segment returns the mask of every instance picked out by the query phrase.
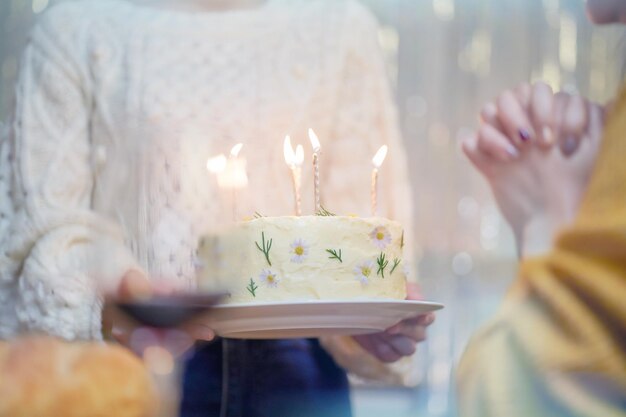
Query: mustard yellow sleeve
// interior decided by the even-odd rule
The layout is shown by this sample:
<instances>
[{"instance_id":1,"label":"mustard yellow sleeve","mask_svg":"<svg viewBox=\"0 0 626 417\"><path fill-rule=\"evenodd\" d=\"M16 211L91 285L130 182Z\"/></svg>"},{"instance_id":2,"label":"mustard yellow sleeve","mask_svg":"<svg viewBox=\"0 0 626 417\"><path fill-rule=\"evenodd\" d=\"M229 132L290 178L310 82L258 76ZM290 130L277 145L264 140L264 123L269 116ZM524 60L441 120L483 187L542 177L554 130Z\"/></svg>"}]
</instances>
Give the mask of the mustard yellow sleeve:
<instances>
[{"instance_id":1,"label":"mustard yellow sleeve","mask_svg":"<svg viewBox=\"0 0 626 417\"><path fill-rule=\"evenodd\" d=\"M626 163L626 95L622 93L608 121L600 153L575 223L562 231L550 252L546 256L524 260L520 267L519 276L496 317L490 325L476 335L468 347L459 367L458 378L459 410L461 416L473 417L508 416L598 416L609 417L626 415Z\"/></svg>"}]
</instances>

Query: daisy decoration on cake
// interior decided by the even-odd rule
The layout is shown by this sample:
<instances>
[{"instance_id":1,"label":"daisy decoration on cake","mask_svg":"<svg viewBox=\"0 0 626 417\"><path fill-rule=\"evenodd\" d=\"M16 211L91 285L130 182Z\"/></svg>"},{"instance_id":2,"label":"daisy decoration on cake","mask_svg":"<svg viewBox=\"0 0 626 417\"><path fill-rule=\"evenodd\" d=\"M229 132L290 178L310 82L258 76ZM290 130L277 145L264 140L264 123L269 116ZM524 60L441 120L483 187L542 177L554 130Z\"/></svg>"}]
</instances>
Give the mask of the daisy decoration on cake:
<instances>
[{"instance_id":1,"label":"daisy decoration on cake","mask_svg":"<svg viewBox=\"0 0 626 417\"><path fill-rule=\"evenodd\" d=\"M292 255L291 262L298 263L302 263L308 255L309 251L309 245L302 239L296 239L291 243L290 250Z\"/></svg>"},{"instance_id":2,"label":"daisy decoration on cake","mask_svg":"<svg viewBox=\"0 0 626 417\"><path fill-rule=\"evenodd\" d=\"M391 236L389 232L386 228L382 226L377 226L379 227L374 228L370 234L370 237L375 245L382 250L391 242Z\"/></svg>"},{"instance_id":3,"label":"daisy decoration on cake","mask_svg":"<svg viewBox=\"0 0 626 417\"><path fill-rule=\"evenodd\" d=\"M361 263L354 267L354 272L357 280L363 284L367 284L369 282L369 278L372 274L375 266L373 261L368 260Z\"/></svg>"},{"instance_id":4,"label":"daisy decoration on cake","mask_svg":"<svg viewBox=\"0 0 626 417\"><path fill-rule=\"evenodd\" d=\"M264 269L259 276L259 280L264 283L267 287L273 288L277 287L280 281L280 280L277 275L277 274L268 269Z\"/></svg>"}]
</instances>

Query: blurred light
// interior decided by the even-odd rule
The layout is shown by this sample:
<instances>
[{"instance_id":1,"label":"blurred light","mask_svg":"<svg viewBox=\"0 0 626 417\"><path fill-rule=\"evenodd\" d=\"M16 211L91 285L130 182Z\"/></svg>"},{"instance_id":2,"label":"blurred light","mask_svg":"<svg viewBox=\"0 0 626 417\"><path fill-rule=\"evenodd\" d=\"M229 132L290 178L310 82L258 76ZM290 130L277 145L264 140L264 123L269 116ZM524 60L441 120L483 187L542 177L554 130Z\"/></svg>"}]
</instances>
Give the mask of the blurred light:
<instances>
[{"instance_id":1,"label":"blurred light","mask_svg":"<svg viewBox=\"0 0 626 417\"><path fill-rule=\"evenodd\" d=\"M495 204L491 203L492 204L487 204L483 207L480 226L480 240L482 248L486 250L492 250L497 248L498 244L498 240L501 230L501 219L498 208Z\"/></svg>"},{"instance_id":2,"label":"blurred light","mask_svg":"<svg viewBox=\"0 0 626 417\"><path fill-rule=\"evenodd\" d=\"M39 13L46 9L49 3L49 0L33 0L32 3L32 9L35 14Z\"/></svg>"},{"instance_id":3,"label":"blurred light","mask_svg":"<svg viewBox=\"0 0 626 417\"><path fill-rule=\"evenodd\" d=\"M562 13L560 17L559 51L559 58L561 65L564 70L572 72L576 70L577 52L577 26L575 18L570 13Z\"/></svg>"},{"instance_id":4,"label":"blurred light","mask_svg":"<svg viewBox=\"0 0 626 417\"><path fill-rule=\"evenodd\" d=\"M488 239L492 239L498 236L499 231L499 227L497 222L489 218L484 218L481 224L481 237Z\"/></svg>"},{"instance_id":5,"label":"blurred light","mask_svg":"<svg viewBox=\"0 0 626 417\"><path fill-rule=\"evenodd\" d=\"M399 36L397 31L394 27L388 26L382 26L378 31L378 37L379 43L381 47L386 53L393 54L397 53L398 49L399 41Z\"/></svg>"},{"instance_id":6,"label":"blurred light","mask_svg":"<svg viewBox=\"0 0 626 417\"><path fill-rule=\"evenodd\" d=\"M497 248L498 242L498 236L500 232L499 223L496 218L488 217L484 216L481 222L480 231L480 239L481 245L484 250L492 250Z\"/></svg>"},{"instance_id":7,"label":"blurred light","mask_svg":"<svg viewBox=\"0 0 626 417\"><path fill-rule=\"evenodd\" d=\"M456 275L461 276L468 275L473 269L473 260L470 254L466 252L460 252L453 257L452 264L452 270Z\"/></svg>"},{"instance_id":8,"label":"blurred light","mask_svg":"<svg viewBox=\"0 0 626 417\"><path fill-rule=\"evenodd\" d=\"M454 19L455 15L455 7L454 0L433 0L433 10L436 16L443 21L450 21Z\"/></svg>"},{"instance_id":9,"label":"blurred light","mask_svg":"<svg viewBox=\"0 0 626 417\"><path fill-rule=\"evenodd\" d=\"M227 163L227 158L222 154L219 155L208 159L207 164L207 168L210 172L215 173L219 173L224 171L226 167Z\"/></svg>"},{"instance_id":10,"label":"blurred light","mask_svg":"<svg viewBox=\"0 0 626 417\"><path fill-rule=\"evenodd\" d=\"M462 51L458 54L458 64L461 69L468 72L472 72L481 76L485 76L489 74L491 69L491 36L489 32L483 29L479 29L474 32L471 40Z\"/></svg>"},{"instance_id":11,"label":"blurred light","mask_svg":"<svg viewBox=\"0 0 626 417\"><path fill-rule=\"evenodd\" d=\"M479 205L477 201L472 197L467 196L460 199L457 208L458 213L461 217L466 219L470 219L475 216L476 216L479 211Z\"/></svg>"},{"instance_id":12,"label":"blurred light","mask_svg":"<svg viewBox=\"0 0 626 417\"><path fill-rule=\"evenodd\" d=\"M170 352L168 352L165 348L158 346L149 346L144 350L143 355L144 362L151 372L157 375L168 375L172 373L174 369L174 359Z\"/></svg>"}]
</instances>

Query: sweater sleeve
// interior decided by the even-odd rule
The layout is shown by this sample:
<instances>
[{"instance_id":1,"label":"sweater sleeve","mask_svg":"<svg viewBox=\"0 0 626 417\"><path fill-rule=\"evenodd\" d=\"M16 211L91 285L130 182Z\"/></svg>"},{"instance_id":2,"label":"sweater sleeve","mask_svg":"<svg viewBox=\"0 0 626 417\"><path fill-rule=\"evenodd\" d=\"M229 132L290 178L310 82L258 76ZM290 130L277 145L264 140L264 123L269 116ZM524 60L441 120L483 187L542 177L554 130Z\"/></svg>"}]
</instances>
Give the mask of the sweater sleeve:
<instances>
[{"instance_id":1,"label":"sweater sleeve","mask_svg":"<svg viewBox=\"0 0 626 417\"><path fill-rule=\"evenodd\" d=\"M115 223L91 210L91 196L95 183L89 134L90 110L93 105L86 59L81 60L83 33L80 18L73 13L73 3L51 8L36 26L24 54L17 90L15 114L8 137L2 143L2 154L10 167L0 178L3 200L0 204L3 218L0 245L0 291L4 295L7 313L0 318L0 329L4 334L19 331L42 331L68 339L101 338L101 290L112 288L127 269L136 267L133 257L123 244L123 235Z\"/></svg>"},{"instance_id":2,"label":"sweater sleeve","mask_svg":"<svg viewBox=\"0 0 626 417\"><path fill-rule=\"evenodd\" d=\"M472 417L509 416L623 416L626 409L626 246L626 171L622 158L626 150L623 133L626 129L626 89L621 96L608 120L597 161L575 222L561 231L551 251L544 256L526 259L521 264L518 279L492 324L476 335L468 347L459 367L459 408L462 416Z\"/></svg>"},{"instance_id":3,"label":"sweater sleeve","mask_svg":"<svg viewBox=\"0 0 626 417\"><path fill-rule=\"evenodd\" d=\"M378 25L374 18L366 9L355 2L348 2L348 15L344 39L346 48L343 75L338 93L338 105L331 134L330 151L325 153L328 160L325 192L334 198L329 204L333 210L349 214L355 207L366 208L367 212L358 214L369 215L372 159L379 147L386 144L389 148L389 153L380 170L378 204L378 215L396 220L402 224L408 237L412 232L412 199L407 168L406 153L399 130L396 110L382 52L379 46L377 35ZM358 377L372 381L405 385L414 385L416 374L415 358L405 358L393 364L385 364L366 352L350 337L332 337L322 339L322 344L331 354L339 364ZM406 271L413 255L411 239L407 239L403 261Z\"/></svg>"}]
</instances>

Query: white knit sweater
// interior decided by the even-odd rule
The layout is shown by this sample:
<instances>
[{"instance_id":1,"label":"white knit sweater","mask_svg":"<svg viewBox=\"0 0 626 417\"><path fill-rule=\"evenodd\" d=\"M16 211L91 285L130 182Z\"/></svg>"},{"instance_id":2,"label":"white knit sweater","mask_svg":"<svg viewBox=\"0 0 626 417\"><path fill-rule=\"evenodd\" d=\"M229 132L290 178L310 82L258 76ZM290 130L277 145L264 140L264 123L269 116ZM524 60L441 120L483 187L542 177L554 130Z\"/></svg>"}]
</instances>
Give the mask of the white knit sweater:
<instances>
[{"instance_id":1,"label":"white knit sweater","mask_svg":"<svg viewBox=\"0 0 626 417\"><path fill-rule=\"evenodd\" d=\"M375 20L356 2L348 0L269 0L257 9L192 14L137 5L130 0L88 0L63 3L46 11L33 31L22 62L15 117L0 151L0 338L26 331L45 331L68 339L101 338L101 291L113 288L128 268L141 268L151 276L170 280L185 288L194 286L195 250L199 235L225 222L232 215L206 168L207 157L228 151L234 143L243 142L251 184L238 195L239 214L285 215L293 212L293 196L288 170L282 157L282 139L287 132L304 146L306 129L313 126L323 143L322 176L323 204L336 213L369 214L370 161L378 146L387 143L392 151L381 172L380 213L411 227L410 200L406 164L381 54L377 45ZM348 350L331 340L325 344L341 364L366 376L378 376L385 367L368 360L353 346ZM312 178L305 168L303 190L305 211L312 212Z\"/></svg>"}]
</instances>

